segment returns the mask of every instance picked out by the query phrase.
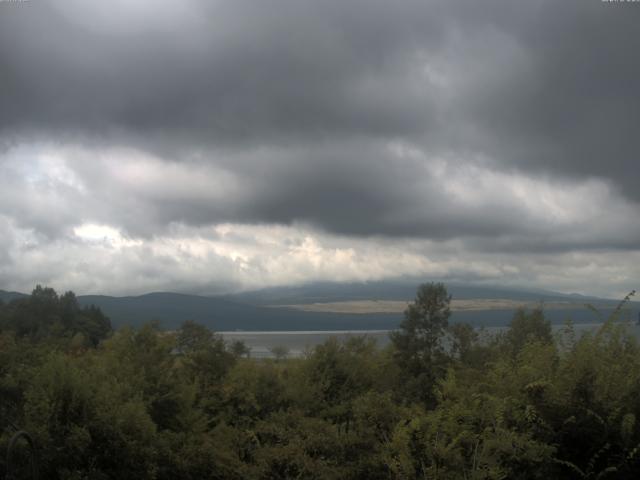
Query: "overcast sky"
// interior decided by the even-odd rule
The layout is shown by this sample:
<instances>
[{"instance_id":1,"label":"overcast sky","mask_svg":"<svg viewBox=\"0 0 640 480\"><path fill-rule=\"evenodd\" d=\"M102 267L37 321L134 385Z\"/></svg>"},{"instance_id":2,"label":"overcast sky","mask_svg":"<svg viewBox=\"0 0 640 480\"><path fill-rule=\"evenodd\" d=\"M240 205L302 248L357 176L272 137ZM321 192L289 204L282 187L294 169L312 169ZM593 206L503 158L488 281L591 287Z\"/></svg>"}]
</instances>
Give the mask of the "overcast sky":
<instances>
[{"instance_id":1,"label":"overcast sky","mask_svg":"<svg viewBox=\"0 0 640 480\"><path fill-rule=\"evenodd\" d=\"M208 294L321 280L364 281L404 277L533 287L616 297L640 286L640 3L593 0L510 1L296 0L98 0L0 0L0 289L30 291L37 282L80 293L133 294L162 290Z\"/></svg>"}]
</instances>

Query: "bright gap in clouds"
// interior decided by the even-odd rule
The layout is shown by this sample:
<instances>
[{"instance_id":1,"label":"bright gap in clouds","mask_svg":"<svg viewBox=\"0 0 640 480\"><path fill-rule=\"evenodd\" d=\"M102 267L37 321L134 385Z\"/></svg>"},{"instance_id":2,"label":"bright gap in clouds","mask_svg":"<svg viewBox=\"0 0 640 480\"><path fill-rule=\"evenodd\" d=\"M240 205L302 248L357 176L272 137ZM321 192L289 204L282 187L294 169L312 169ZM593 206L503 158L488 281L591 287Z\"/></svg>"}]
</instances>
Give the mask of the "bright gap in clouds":
<instances>
[{"instance_id":1,"label":"bright gap in clouds","mask_svg":"<svg viewBox=\"0 0 640 480\"><path fill-rule=\"evenodd\" d=\"M82 239L96 241L104 240L111 242L122 239L118 230L108 226L92 224L84 224L74 229L74 234Z\"/></svg>"},{"instance_id":2,"label":"bright gap in clouds","mask_svg":"<svg viewBox=\"0 0 640 480\"><path fill-rule=\"evenodd\" d=\"M298 284L313 281L369 281L408 277L493 284L503 283L533 287L551 287L561 291L589 293L593 290L615 296L625 293L626 285L639 274L640 257L637 253L615 254L600 253L578 254L572 252L531 256L498 253L471 252L458 241L436 242L421 240L396 240L347 238L314 231L302 226L265 226L226 224L217 227L195 228L173 225L169 234L142 241L125 240L115 228L88 224L74 229L80 242L43 243L34 248L15 247L10 251L23 262L19 269L29 275L9 275L18 268L5 263L0 271L0 276L15 289L26 291L34 280L63 286L81 293L98 293L122 295L169 290L205 294L211 294L272 286Z\"/></svg>"},{"instance_id":3,"label":"bright gap in clouds","mask_svg":"<svg viewBox=\"0 0 640 480\"><path fill-rule=\"evenodd\" d=\"M637 224L628 220L638 213L603 182L596 179L570 182L490 169L490 162L453 160L442 156L431 157L419 149L392 143L389 149L398 161L420 166L416 193L426 192L425 200L417 196L407 210L419 222L429 213L430 198L439 198L439 207L461 230L450 237L367 235L350 235L314 226L314 217L285 224L218 221L250 207L252 202L261 202L262 198L246 194L247 186L257 183L250 170L233 167L233 159L226 158L224 168L212 164L167 161L133 149L91 149L45 145L11 150L2 157L0 185L6 199L0 206L4 221L1 233L5 261L0 270L0 280L6 288L27 291L36 283L48 283L83 293L132 294L164 289L206 294L319 281L357 282L407 277L529 286L571 292L619 296L638 274L636 250L601 248L620 238L638 238ZM492 218L506 214L509 230L479 234L464 230L468 218ZM25 189L29 192L29 202L12 202L12 196L22 195Z\"/></svg>"},{"instance_id":4,"label":"bright gap in clouds","mask_svg":"<svg viewBox=\"0 0 640 480\"><path fill-rule=\"evenodd\" d=\"M85 223L73 229L74 235L85 242L96 244L100 244L117 248L121 248L127 246L133 246L142 245L143 241L129 239L123 236L119 230L113 227L106 225L102 225L90 223Z\"/></svg>"}]
</instances>

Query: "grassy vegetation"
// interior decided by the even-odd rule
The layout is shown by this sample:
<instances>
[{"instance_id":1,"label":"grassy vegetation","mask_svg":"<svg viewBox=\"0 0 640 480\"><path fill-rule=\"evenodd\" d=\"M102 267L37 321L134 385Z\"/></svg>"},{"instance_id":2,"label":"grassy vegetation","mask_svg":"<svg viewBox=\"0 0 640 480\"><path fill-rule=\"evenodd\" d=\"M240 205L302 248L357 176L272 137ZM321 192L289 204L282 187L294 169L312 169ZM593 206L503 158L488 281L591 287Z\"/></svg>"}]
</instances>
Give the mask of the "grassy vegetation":
<instances>
[{"instance_id":1,"label":"grassy vegetation","mask_svg":"<svg viewBox=\"0 0 640 480\"><path fill-rule=\"evenodd\" d=\"M284 350L273 360L252 360L240 343L228 344L205 327L189 322L170 335L152 325L111 331L100 311L79 308L72 294L59 296L49 289L37 289L32 296L0 306L0 448L3 453L13 433L21 428L31 433L38 448L41 479L397 479L432 478L444 479L637 478L640 468L640 347L621 320L627 298L599 329L578 338L569 323L555 339L542 310L519 310L505 332L483 342L469 325L448 323L451 300L442 284L421 285L389 347L381 350L369 339L357 337L342 343L332 338L300 358L288 358ZM0 476L6 466L1 455Z\"/></svg>"}]
</instances>

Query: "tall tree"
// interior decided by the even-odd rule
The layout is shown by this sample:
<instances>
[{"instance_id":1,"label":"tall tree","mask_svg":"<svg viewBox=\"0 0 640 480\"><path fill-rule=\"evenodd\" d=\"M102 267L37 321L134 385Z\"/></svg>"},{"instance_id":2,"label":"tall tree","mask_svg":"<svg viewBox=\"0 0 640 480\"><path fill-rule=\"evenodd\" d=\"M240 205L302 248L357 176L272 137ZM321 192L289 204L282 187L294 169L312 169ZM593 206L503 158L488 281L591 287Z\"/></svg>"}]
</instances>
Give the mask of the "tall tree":
<instances>
[{"instance_id":1,"label":"tall tree","mask_svg":"<svg viewBox=\"0 0 640 480\"><path fill-rule=\"evenodd\" d=\"M450 305L451 297L443 283L427 283L419 286L414 303L409 305L404 313L405 319L401 322L399 330L391 333L390 337L395 349L395 358L401 368L409 378L406 384L409 392L428 403L433 400L433 387L436 379L441 377L445 368L445 355L442 340L448 326L448 320L450 316Z\"/></svg>"},{"instance_id":2,"label":"tall tree","mask_svg":"<svg viewBox=\"0 0 640 480\"><path fill-rule=\"evenodd\" d=\"M552 330L550 321L545 318L542 307L538 307L530 311L520 308L516 311L507 331L505 337L508 349L510 349L513 355L517 355L527 343L534 342L549 344L553 342Z\"/></svg>"}]
</instances>

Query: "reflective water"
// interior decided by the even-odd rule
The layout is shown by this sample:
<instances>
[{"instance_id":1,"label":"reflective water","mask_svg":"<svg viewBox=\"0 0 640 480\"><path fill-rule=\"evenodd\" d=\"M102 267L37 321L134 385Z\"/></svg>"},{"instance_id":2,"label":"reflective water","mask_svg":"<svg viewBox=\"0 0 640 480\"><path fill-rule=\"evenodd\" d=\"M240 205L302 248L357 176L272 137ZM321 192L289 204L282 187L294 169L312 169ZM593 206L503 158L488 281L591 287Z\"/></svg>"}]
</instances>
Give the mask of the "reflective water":
<instances>
[{"instance_id":1,"label":"reflective water","mask_svg":"<svg viewBox=\"0 0 640 480\"><path fill-rule=\"evenodd\" d=\"M383 347L389 343L389 330L359 330L345 331L335 330L333 331L244 331L220 332L226 341L242 340L251 350L251 356L255 358L270 358L274 356L270 350L275 347L284 347L289 350L288 356L293 357L302 356L306 350L310 349L332 337L336 337L341 340L356 336L365 336L375 339L378 346ZM577 336L600 327L601 323L582 323L573 325ZM502 331L507 327L487 327L483 330L488 336ZM629 328L636 336L640 337L640 326L634 325ZM553 330L557 332L565 327L563 325L553 325Z\"/></svg>"}]
</instances>

